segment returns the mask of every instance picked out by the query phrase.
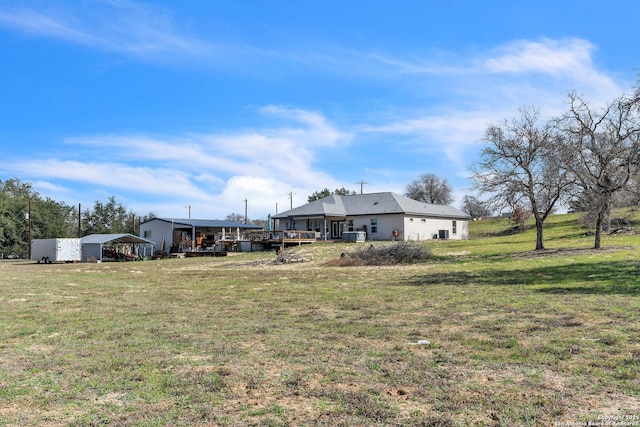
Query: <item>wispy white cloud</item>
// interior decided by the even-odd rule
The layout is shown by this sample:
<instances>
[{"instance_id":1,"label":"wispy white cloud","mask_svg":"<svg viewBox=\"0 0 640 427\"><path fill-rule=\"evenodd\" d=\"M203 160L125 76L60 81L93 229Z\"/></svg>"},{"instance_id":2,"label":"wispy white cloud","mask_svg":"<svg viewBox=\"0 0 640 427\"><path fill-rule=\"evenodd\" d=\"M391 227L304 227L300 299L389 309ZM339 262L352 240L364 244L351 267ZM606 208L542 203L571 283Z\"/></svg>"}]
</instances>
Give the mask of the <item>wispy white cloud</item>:
<instances>
[{"instance_id":1,"label":"wispy white cloud","mask_svg":"<svg viewBox=\"0 0 640 427\"><path fill-rule=\"evenodd\" d=\"M361 147L367 147L369 141L382 145L389 139L398 147L392 153L386 148L388 157L412 157L425 159L421 166L411 162L415 174L428 171L450 178L458 195L468 191L469 181L468 166L479 153L481 137L490 124L516 116L520 107L530 105L539 107L544 117L550 118L566 112L566 94L573 89L582 93L595 104L608 101L624 92L621 83L597 65L594 59L597 49L589 41L577 39L518 41L493 48L468 54L445 55L438 53L436 57L419 59L409 58L371 57L387 75L404 76L401 83L423 98L437 97L438 103L426 102L424 106L414 100L412 105L392 106L386 111L378 111L365 118L353 130ZM408 183L406 171L397 169L390 171L371 171L371 176L388 177L388 184L397 186L398 176L402 176Z\"/></svg>"},{"instance_id":2,"label":"wispy white cloud","mask_svg":"<svg viewBox=\"0 0 640 427\"><path fill-rule=\"evenodd\" d=\"M245 198L249 200L256 216L275 211L275 203L279 203L282 211L287 204L287 194L293 192L301 198L296 203L302 203L319 185L341 187L336 179L324 171L316 162L322 151L351 138L351 134L334 126L321 113L272 105L258 110L286 121L288 126L204 134L186 134L163 137L143 135L98 135L68 138L65 143L73 146L73 150L68 150L68 158L49 157L43 152L39 158L17 159L1 167L3 172L32 178L44 183L63 182L80 184L85 187L105 189L155 200L154 207L161 208L166 200L184 200L176 203L166 205L166 209L180 212L185 203L192 205L195 211L206 211L209 216L222 217L233 207L237 208ZM91 203L88 195L68 194L61 185L57 188L45 183L41 188L52 194L66 192L65 197L85 198L82 203Z\"/></svg>"},{"instance_id":3,"label":"wispy white cloud","mask_svg":"<svg viewBox=\"0 0 640 427\"><path fill-rule=\"evenodd\" d=\"M495 109L496 104L505 105L505 101L532 104L546 104L550 98L555 103L570 90L577 90L598 99L608 99L614 94L622 94L623 88L606 70L602 70L593 60L598 48L588 40L577 38L556 39L542 38L537 40L513 40L486 50L471 49L459 52L448 52L418 47L414 52L397 53L377 51L354 51L337 47L332 54L312 54L304 58L310 66L352 77L362 77L376 81L394 81L394 85L405 88L423 96L431 96L436 93L449 104L468 104L475 103Z\"/></svg>"},{"instance_id":4,"label":"wispy white cloud","mask_svg":"<svg viewBox=\"0 0 640 427\"><path fill-rule=\"evenodd\" d=\"M119 189L142 193L172 196L181 196L187 193L195 199L206 200L210 198L207 194L192 184L189 180L188 174L175 169L134 166L122 163L105 163L85 162L51 158L43 159L26 160L12 166L11 170L19 174L39 178L45 181L58 180L69 182L73 181L87 185L100 186L104 188ZM56 189L50 184L46 187L51 190Z\"/></svg>"},{"instance_id":5,"label":"wispy white cloud","mask_svg":"<svg viewBox=\"0 0 640 427\"><path fill-rule=\"evenodd\" d=\"M125 53L145 59L164 60L173 56L188 56L192 57L223 58L220 45L184 34L175 28L169 13L160 8L127 1L94 1L87 3L78 4L73 9L52 5L36 7L24 2L14 6L0 5L0 27L41 37L51 38L96 49Z\"/></svg>"},{"instance_id":6,"label":"wispy white cloud","mask_svg":"<svg viewBox=\"0 0 640 427\"><path fill-rule=\"evenodd\" d=\"M517 109L524 105L534 105L540 108L543 114L550 117L564 111L567 92L574 90L583 92L596 102L607 100L624 92L618 83L594 64L593 55L596 49L589 41L578 39L565 39L559 40L544 39L536 41L517 40L484 52L479 52L463 61L460 57L452 58L436 67L424 67L421 62L411 66L404 61L383 60L384 64L398 67L397 72L404 73L408 68L418 74L411 82L420 90L420 74L430 81L437 81L440 90L445 93L440 104L410 109L405 108L401 112L373 125L360 127L360 131L401 135L414 135L429 144L447 143L450 152L461 152L464 145L474 144L481 137L488 124L518 113ZM440 73L446 69L451 73Z\"/></svg>"},{"instance_id":7,"label":"wispy white cloud","mask_svg":"<svg viewBox=\"0 0 640 427\"><path fill-rule=\"evenodd\" d=\"M270 104L257 110L273 121L271 126L174 135L151 135L147 133L81 136L66 139L92 160L88 162L76 156L74 160L53 158L23 159L2 167L13 174L35 178L45 186L58 181L77 181L104 188L125 190L131 194L147 194L154 198L159 215L167 215L159 209L183 209L185 199L194 204L194 211L215 217L240 208L245 197L258 212L273 212L275 200L283 211L288 205L287 193L296 192L296 205L307 201L305 196L322 187L335 188L344 185L321 162L325 153L365 146L370 139L387 139L402 147L403 155L416 157L435 152L447 159L447 173L463 176L471 152L489 124L516 114L523 104L539 106L543 114L551 116L563 111L566 91L575 89L596 100L606 100L623 92L618 83L594 63L595 46L582 39L544 40L516 40L483 52L451 53L435 52L433 56L403 55L375 52L359 52L329 47L303 55L302 51L266 52L264 58L274 62L291 61L347 79L364 76L379 84L390 79L398 81L394 91L411 90L413 105L390 105L387 111L370 110L358 113L358 118L341 118L346 125L338 126L322 112ZM106 1L110 18L86 11L81 14L56 11L38 11L16 8L12 12L0 11L0 26L97 48L130 53L142 57L162 56L167 53L208 57L215 46L205 41L182 35L174 29L170 17L162 11L123 0ZM370 171L386 178L383 186L369 185L368 190L398 190L397 171L378 167ZM435 86L440 93L439 104L419 105Z\"/></svg>"},{"instance_id":8,"label":"wispy white cloud","mask_svg":"<svg viewBox=\"0 0 640 427\"><path fill-rule=\"evenodd\" d=\"M70 190L59 184L47 181L37 180L32 182L33 187L42 190L49 192L58 193L64 193Z\"/></svg>"},{"instance_id":9,"label":"wispy white cloud","mask_svg":"<svg viewBox=\"0 0 640 427\"><path fill-rule=\"evenodd\" d=\"M280 127L199 134L188 134L163 137L153 137L145 135L99 135L69 138L66 143L96 150L92 158L108 152L108 159L130 162L135 159L141 159L148 164L153 165L171 164L185 170L202 171L208 182L221 182L225 176L246 172L278 176L280 180L288 180L306 184L317 182L318 178L314 164L321 150L349 142L352 135L335 127L322 115L316 112L271 105L258 110L286 120L292 124Z\"/></svg>"},{"instance_id":10,"label":"wispy white cloud","mask_svg":"<svg viewBox=\"0 0 640 427\"><path fill-rule=\"evenodd\" d=\"M484 83L485 78L500 76L507 81L537 73L577 87L563 87L563 92L573 89L588 89L594 85L610 92L619 88L607 74L597 69L592 60L597 47L587 40L577 38L510 41L487 51L447 52L417 45L414 50L400 54L379 50L357 50L346 46L332 45L301 39L286 48L275 50L255 42L251 44L225 39L215 40L191 33L179 25L169 9L156 5L123 0L95 0L66 8L49 4L34 6L32 2L12 2L0 3L0 27L37 36L56 39L92 48L122 53L147 60L170 61L187 57L201 64L226 64L244 74L251 73L248 63L262 63L261 69L272 66L275 71L278 64L298 65L316 71L337 75L343 78L365 78L381 81L395 80L401 82L406 80L416 91L425 86L433 90L433 81L442 82L444 87L468 80ZM265 112L277 111L266 106ZM293 108L286 114L297 114Z\"/></svg>"},{"instance_id":11,"label":"wispy white cloud","mask_svg":"<svg viewBox=\"0 0 640 427\"><path fill-rule=\"evenodd\" d=\"M538 72L555 75L563 75L567 73L582 70L590 73L594 71L592 59L592 53L595 49L594 45L586 40L571 38L562 40L544 39L539 41L521 40L512 41L493 50L490 57L482 60L482 67L493 73L521 73Z\"/></svg>"},{"instance_id":12,"label":"wispy white cloud","mask_svg":"<svg viewBox=\"0 0 640 427\"><path fill-rule=\"evenodd\" d=\"M23 10L14 10L10 12L0 10L0 26L14 29L29 33L50 37L85 45L100 44L104 44L103 40L73 26L72 22L66 22L62 19L33 10L25 9Z\"/></svg>"},{"instance_id":13,"label":"wispy white cloud","mask_svg":"<svg viewBox=\"0 0 640 427\"><path fill-rule=\"evenodd\" d=\"M523 40L512 41L489 52L485 57L478 60L480 73L486 70L490 75L504 75L519 76L530 79L532 73L549 76L545 82L555 89L560 85L564 86L562 93L572 90L585 91L595 97L608 99L624 92L620 86L609 74L598 68L594 62L593 56L597 49L591 42L583 39L571 38L555 40L546 38L537 41ZM525 82L520 83L526 87Z\"/></svg>"},{"instance_id":14,"label":"wispy white cloud","mask_svg":"<svg viewBox=\"0 0 640 427\"><path fill-rule=\"evenodd\" d=\"M305 145L332 146L339 142L347 142L352 136L345 132L338 130L335 126L331 125L323 115L317 112L293 108L289 108L273 105L269 105L259 109L262 113L294 121L303 124L307 126L307 130L305 130ZM299 130L291 130L288 132L293 139L299 134ZM280 134L283 130L277 130Z\"/></svg>"}]
</instances>

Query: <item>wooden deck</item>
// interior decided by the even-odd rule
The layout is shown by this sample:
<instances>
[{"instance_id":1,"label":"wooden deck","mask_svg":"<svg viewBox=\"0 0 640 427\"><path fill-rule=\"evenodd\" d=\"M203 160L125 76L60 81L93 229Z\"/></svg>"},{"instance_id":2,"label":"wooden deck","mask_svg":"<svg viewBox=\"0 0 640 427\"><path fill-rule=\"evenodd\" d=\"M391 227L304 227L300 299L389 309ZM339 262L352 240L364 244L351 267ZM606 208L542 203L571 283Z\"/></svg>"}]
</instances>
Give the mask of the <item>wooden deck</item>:
<instances>
[{"instance_id":1,"label":"wooden deck","mask_svg":"<svg viewBox=\"0 0 640 427\"><path fill-rule=\"evenodd\" d=\"M314 231L289 230L279 231L267 231L252 231L247 233L247 238L254 243L263 244L268 248L280 245L281 246L290 246L314 243L317 241L317 233Z\"/></svg>"},{"instance_id":2,"label":"wooden deck","mask_svg":"<svg viewBox=\"0 0 640 427\"><path fill-rule=\"evenodd\" d=\"M212 254L219 257L228 252L240 252L258 250L270 250L276 248L281 248L313 243L317 243L318 233L314 231L300 230L290 230L278 231L260 230L258 231L250 231L231 233L220 233L208 235L206 239L202 239L197 250L189 251L188 256L203 256ZM247 251L247 244L249 248Z\"/></svg>"}]
</instances>

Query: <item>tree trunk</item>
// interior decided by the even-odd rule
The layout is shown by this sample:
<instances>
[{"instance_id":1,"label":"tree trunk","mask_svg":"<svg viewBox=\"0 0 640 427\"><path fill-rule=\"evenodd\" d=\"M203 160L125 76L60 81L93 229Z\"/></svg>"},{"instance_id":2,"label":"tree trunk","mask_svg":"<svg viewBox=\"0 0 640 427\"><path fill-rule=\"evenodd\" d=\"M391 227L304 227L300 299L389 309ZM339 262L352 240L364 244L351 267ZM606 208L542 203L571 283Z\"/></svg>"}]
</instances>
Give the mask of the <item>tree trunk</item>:
<instances>
[{"instance_id":1,"label":"tree trunk","mask_svg":"<svg viewBox=\"0 0 640 427\"><path fill-rule=\"evenodd\" d=\"M543 250L545 249L543 239L543 228L544 224L542 219L536 216L535 220L536 228L536 250Z\"/></svg>"},{"instance_id":2,"label":"tree trunk","mask_svg":"<svg viewBox=\"0 0 640 427\"><path fill-rule=\"evenodd\" d=\"M611 228L611 204L609 203L608 202L605 216L603 220L602 227L603 231L608 232L610 232Z\"/></svg>"},{"instance_id":3,"label":"tree trunk","mask_svg":"<svg viewBox=\"0 0 640 427\"><path fill-rule=\"evenodd\" d=\"M597 214L596 224L594 249L600 249L601 247L601 234L603 219L603 213L602 211Z\"/></svg>"}]
</instances>

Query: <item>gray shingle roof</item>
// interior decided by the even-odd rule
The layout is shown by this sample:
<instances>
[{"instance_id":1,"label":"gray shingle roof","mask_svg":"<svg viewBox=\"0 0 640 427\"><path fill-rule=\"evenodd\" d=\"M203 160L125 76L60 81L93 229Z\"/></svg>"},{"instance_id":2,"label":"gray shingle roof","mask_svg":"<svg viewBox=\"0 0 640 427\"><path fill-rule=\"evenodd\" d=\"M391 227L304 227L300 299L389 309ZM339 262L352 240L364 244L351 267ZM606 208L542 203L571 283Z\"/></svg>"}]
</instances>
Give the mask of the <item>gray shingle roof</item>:
<instances>
[{"instance_id":1,"label":"gray shingle roof","mask_svg":"<svg viewBox=\"0 0 640 427\"><path fill-rule=\"evenodd\" d=\"M398 214L409 214L419 216L428 216L465 219L470 218L467 214L450 206L423 203L392 192L382 192L341 196L337 195L332 195L278 214L272 218L280 219L297 217L338 216L336 217L371 215Z\"/></svg>"}]
</instances>

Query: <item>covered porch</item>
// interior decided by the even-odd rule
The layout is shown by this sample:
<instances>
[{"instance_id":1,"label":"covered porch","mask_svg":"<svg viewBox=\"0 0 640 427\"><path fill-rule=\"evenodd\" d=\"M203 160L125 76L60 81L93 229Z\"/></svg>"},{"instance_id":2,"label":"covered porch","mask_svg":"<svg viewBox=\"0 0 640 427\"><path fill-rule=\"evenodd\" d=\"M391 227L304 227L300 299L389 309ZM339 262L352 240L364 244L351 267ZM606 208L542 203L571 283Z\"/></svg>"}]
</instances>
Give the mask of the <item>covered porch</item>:
<instances>
[{"instance_id":1,"label":"covered porch","mask_svg":"<svg viewBox=\"0 0 640 427\"><path fill-rule=\"evenodd\" d=\"M317 240L339 240L343 239L343 233L360 230L355 230L353 221L344 216L331 216L325 215L323 216L295 217L280 222L281 226L281 231L304 231L315 232ZM282 228L283 224L286 228Z\"/></svg>"}]
</instances>

